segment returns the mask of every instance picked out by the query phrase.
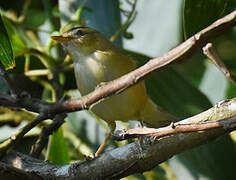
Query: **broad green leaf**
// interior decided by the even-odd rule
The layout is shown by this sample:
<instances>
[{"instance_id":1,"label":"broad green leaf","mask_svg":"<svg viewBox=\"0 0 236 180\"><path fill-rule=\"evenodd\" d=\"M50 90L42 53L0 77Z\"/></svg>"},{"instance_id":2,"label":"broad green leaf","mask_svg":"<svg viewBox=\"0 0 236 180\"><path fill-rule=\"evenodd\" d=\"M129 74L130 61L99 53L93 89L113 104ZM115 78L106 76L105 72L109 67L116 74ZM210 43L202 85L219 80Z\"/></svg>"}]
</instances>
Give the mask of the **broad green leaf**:
<instances>
[{"instance_id":1,"label":"broad green leaf","mask_svg":"<svg viewBox=\"0 0 236 180\"><path fill-rule=\"evenodd\" d=\"M24 22L25 27L34 28L36 29L37 28L45 22L46 18L44 11L41 10L43 9L37 9L33 8L28 10L30 11L28 12L30 15L31 16L26 16L26 18Z\"/></svg>"},{"instance_id":2,"label":"broad green leaf","mask_svg":"<svg viewBox=\"0 0 236 180\"><path fill-rule=\"evenodd\" d=\"M68 152L67 144L64 137L63 132L63 130L61 126L58 130L59 131L54 132L52 136L49 138L51 138L50 140L49 147L48 160L57 165L60 165L69 164L70 160Z\"/></svg>"},{"instance_id":3,"label":"broad green leaf","mask_svg":"<svg viewBox=\"0 0 236 180\"><path fill-rule=\"evenodd\" d=\"M6 70L14 68L15 64L15 62L12 47L6 30L1 15L0 16L0 60L3 65L4 66Z\"/></svg>"},{"instance_id":4,"label":"broad green leaf","mask_svg":"<svg viewBox=\"0 0 236 180\"><path fill-rule=\"evenodd\" d=\"M204 94L206 94L209 99L212 103L213 104L215 104L225 99L225 92L227 88L227 79L224 75L214 64L210 62L206 62L206 69L200 85L199 88ZM217 78L217 84L215 81Z\"/></svg>"},{"instance_id":5,"label":"broad green leaf","mask_svg":"<svg viewBox=\"0 0 236 180\"><path fill-rule=\"evenodd\" d=\"M230 0L185 0L184 3L184 35L185 39L186 39L193 35L204 28L208 26L219 18L223 16L228 4Z\"/></svg>"},{"instance_id":6,"label":"broad green leaf","mask_svg":"<svg viewBox=\"0 0 236 180\"><path fill-rule=\"evenodd\" d=\"M232 98L236 97L236 87L234 83L230 82L228 84L228 88L226 94L227 98Z\"/></svg>"},{"instance_id":7,"label":"broad green leaf","mask_svg":"<svg viewBox=\"0 0 236 180\"><path fill-rule=\"evenodd\" d=\"M179 63L175 65L177 71L186 79L190 82L196 87L198 88L201 82L202 78L203 77L206 70L206 66L205 63L206 57L201 53L203 52L199 52L187 60L183 62Z\"/></svg>"},{"instance_id":8,"label":"broad green leaf","mask_svg":"<svg viewBox=\"0 0 236 180\"><path fill-rule=\"evenodd\" d=\"M25 44L21 39L16 32L16 30L14 26L5 18L3 18L6 29L9 36L9 38L11 42L13 50L13 51L16 57L17 56L23 54L26 50L26 48Z\"/></svg>"},{"instance_id":9,"label":"broad green leaf","mask_svg":"<svg viewBox=\"0 0 236 180\"><path fill-rule=\"evenodd\" d=\"M176 175L179 179L196 180L202 179L207 180L218 180L229 179L231 180L236 179L235 166L236 155L235 151L235 145L228 135L227 135L215 141L203 146L198 147L175 156L169 161L172 168Z\"/></svg>"}]
</instances>

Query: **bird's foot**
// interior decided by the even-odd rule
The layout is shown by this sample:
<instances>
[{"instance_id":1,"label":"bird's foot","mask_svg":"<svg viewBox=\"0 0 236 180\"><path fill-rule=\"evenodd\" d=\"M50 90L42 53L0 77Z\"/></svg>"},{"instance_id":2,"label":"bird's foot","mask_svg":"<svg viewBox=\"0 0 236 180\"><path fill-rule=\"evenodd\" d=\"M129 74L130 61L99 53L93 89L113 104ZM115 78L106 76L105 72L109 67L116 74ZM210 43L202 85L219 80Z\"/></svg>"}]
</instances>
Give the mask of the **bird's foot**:
<instances>
[{"instance_id":1,"label":"bird's foot","mask_svg":"<svg viewBox=\"0 0 236 180\"><path fill-rule=\"evenodd\" d=\"M109 133L109 134L104 141L100 146L95 154L95 157L98 157L104 149L106 145L109 141L111 138L111 133Z\"/></svg>"},{"instance_id":2,"label":"bird's foot","mask_svg":"<svg viewBox=\"0 0 236 180\"><path fill-rule=\"evenodd\" d=\"M92 160L96 157L95 154L91 154L89 155L84 155L84 158L88 161Z\"/></svg>"}]
</instances>

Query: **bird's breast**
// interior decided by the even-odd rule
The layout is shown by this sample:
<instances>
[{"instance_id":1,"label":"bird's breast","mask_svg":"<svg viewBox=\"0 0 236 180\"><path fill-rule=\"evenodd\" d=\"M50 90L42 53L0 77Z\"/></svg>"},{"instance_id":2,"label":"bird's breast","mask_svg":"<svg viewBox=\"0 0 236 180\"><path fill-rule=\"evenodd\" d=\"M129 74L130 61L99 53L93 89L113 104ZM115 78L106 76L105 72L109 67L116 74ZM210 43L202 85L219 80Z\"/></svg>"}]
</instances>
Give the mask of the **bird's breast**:
<instances>
[{"instance_id":1,"label":"bird's breast","mask_svg":"<svg viewBox=\"0 0 236 180\"><path fill-rule=\"evenodd\" d=\"M82 95L85 95L89 93L94 90L96 86L102 82L103 82L104 78L104 69L105 67L99 62L91 56L87 56L82 59L79 60L81 61L76 61L74 65L75 67L74 72L75 70L75 74L77 85L77 86Z\"/></svg>"}]
</instances>

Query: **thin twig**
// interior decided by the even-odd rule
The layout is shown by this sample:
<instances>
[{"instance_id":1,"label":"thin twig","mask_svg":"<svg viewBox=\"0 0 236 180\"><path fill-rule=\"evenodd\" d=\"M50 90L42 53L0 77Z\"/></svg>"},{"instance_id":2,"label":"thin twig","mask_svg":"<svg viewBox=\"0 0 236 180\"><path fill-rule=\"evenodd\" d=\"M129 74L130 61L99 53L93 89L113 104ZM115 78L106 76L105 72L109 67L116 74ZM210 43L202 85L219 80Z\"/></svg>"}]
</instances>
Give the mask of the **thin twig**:
<instances>
[{"instance_id":1,"label":"thin twig","mask_svg":"<svg viewBox=\"0 0 236 180\"><path fill-rule=\"evenodd\" d=\"M64 119L66 118L66 114L65 113L57 115L54 119L53 122L53 123L44 127L37 141L33 146L30 155L33 157L38 158L40 155L43 149L47 144L49 136L50 135L54 132L57 131L60 126L64 123Z\"/></svg>"},{"instance_id":2,"label":"thin twig","mask_svg":"<svg viewBox=\"0 0 236 180\"><path fill-rule=\"evenodd\" d=\"M126 2L129 3L131 6L131 10L132 11L128 12L127 18L125 22L122 26L110 39L111 42L115 42L117 38L118 38L120 34L127 30L128 28L134 20L136 16L136 12L137 14L136 10L137 0L133 0L135 1L132 3L129 1Z\"/></svg>"},{"instance_id":3,"label":"thin twig","mask_svg":"<svg viewBox=\"0 0 236 180\"><path fill-rule=\"evenodd\" d=\"M39 114L35 119L22 128L19 132L14 135L13 135L7 140L0 144L0 156L4 155L5 153L10 151L24 136L27 133L41 122L46 119L47 119L47 115L43 114Z\"/></svg>"},{"instance_id":4,"label":"thin twig","mask_svg":"<svg viewBox=\"0 0 236 180\"><path fill-rule=\"evenodd\" d=\"M29 9L31 2L31 0L25 0L24 5L23 3L23 8L21 12L21 15L18 17L17 22L19 23L23 23L25 19Z\"/></svg>"},{"instance_id":5,"label":"thin twig","mask_svg":"<svg viewBox=\"0 0 236 180\"><path fill-rule=\"evenodd\" d=\"M236 115L234 116L217 121L212 121L196 123L183 123L179 122L171 124L169 126L161 128L156 129L154 128L145 128L139 127L127 130L118 130L113 133L112 136L113 139L118 141L144 136L148 136L156 138L158 138L175 134L180 133L185 133L201 131L206 130L219 128L224 127L226 131L229 128L233 128L230 126L236 126Z\"/></svg>"},{"instance_id":6,"label":"thin twig","mask_svg":"<svg viewBox=\"0 0 236 180\"><path fill-rule=\"evenodd\" d=\"M31 0L25 0L23 4L23 8L22 8L20 16L18 16L14 13L10 13L7 11L5 11L0 7L1 14L2 12L7 18L11 20L15 23L19 23L17 24L23 23L28 12L31 2Z\"/></svg>"},{"instance_id":7,"label":"thin twig","mask_svg":"<svg viewBox=\"0 0 236 180\"><path fill-rule=\"evenodd\" d=\"M223 72L224 75L236 85L236 75L232 74L233 73L229 70L221 59L216 50L213 46L212 43L208 43L204 48L203 46L203 52L211 61L212 59L212 61L221 72Z\"/></svg>"},{"instance_id":8,"label":"thin twig","mask_svg":"<svg viewBox=\"0 0 236 180\"><path fill-rule=\"evenodd\" d=\"M67 114L63 113L55 116L53 123L49 125L44 127L38 139L34 145L33 146L31 151L31 155L35 157L39 157L43 149L46 145L48 141L50 135L60 127L64 122L66 115ZM52 101L54 102L58 101L59 102L63 101L63 99L62 97L64 93L64 90L60 82L59 77L59 71L55 68L51 68L53 69L50 69L52 74L51 84L53 88L52 89ZM45 5L49 6L51 4L46 1L43 2L47 3ZM49 74L49 69L48 72Z\"/></svg>"},{"instance_id":9,"label":"thin twig","mask_svg":"<svg viewBox=\"0 0 236 180\"><path fill-rule=\"evenodd\" d=\"M31 70L27 71L23 74L25 74L25 76L31 76L29 77L36 76L48 76L50 73L51 72L47 69L38 69L36 70Z\"/></svg>"}]
</instances>

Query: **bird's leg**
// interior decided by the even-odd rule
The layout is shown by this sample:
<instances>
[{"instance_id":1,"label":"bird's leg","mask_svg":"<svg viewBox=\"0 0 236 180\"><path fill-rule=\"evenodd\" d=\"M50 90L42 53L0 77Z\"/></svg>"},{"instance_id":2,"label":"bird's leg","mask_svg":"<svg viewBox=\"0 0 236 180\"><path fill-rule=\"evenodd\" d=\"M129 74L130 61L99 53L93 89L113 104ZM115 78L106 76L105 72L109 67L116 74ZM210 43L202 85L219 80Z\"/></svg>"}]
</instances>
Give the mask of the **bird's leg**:
<instances>
[{"instance_id":1,"label":"bird's leg","mask_svg":"<svg viewBox=\"0 0 236 180\"><path fill-rule=\"evenodd\" d=\"M99 147L95 154L95 157L98 157L104 149L106 145L109 141L111 138L111 132L110 132L104 141Z\"/></svg>"},{"instance_id":2,"label":"bird's leg","mask_svg":"<svg viewBox=\"0 0 236 180\"><path fill-rule=\"evenodd\" d=\"M113 122L109 124L109 129L110 127L111 132L109 132L109 133L102 144L101 144L95 154L95 157L98 157L104 149L107 143L108 143L112 136L112 132L115 130L116 126L115 122Z\"/></svg>"}]
</instances>

